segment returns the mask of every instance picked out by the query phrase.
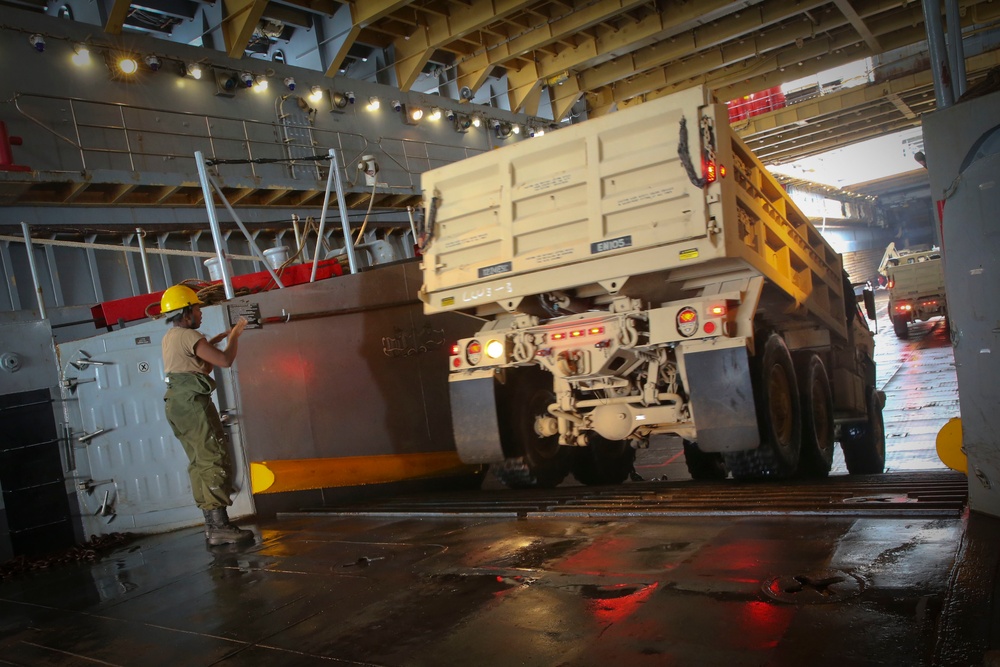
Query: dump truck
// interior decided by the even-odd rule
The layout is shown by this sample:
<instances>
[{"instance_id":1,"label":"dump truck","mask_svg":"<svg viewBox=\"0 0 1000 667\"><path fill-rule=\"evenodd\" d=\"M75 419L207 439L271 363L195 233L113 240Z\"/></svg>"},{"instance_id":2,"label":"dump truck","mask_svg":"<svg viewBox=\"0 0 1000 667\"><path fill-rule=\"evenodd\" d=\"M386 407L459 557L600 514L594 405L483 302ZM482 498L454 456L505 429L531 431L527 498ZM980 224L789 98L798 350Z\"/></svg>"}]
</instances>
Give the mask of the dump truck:
<instances>
[{"instance_id":1,"label":"dump truck","mask_svg":"<svg viewBox=\"0 0 1000 667\"><path fill-rule=\"evenodd\" d=\"M886 285L889 295L887 311L897 338L904 339L909 338L909 324L918 321L925 321L938 316L947 318L947 304L942 256L939 248L931 246L917 246L909 249L897 250L893 241L887 248L879 270L887 278Z\"/></svg>"},{"instance_id":2,"label":"dump truck","mask_svg":"<svg viewBox=\"0 0 1000 667\"><path fill-rule=\"evenodd\" d=\"M451 346L449 384L453 430L460 459L471 464L487 464L507 487L553 487L571 474L583 484L619 484L633 476L635 453L657 434L672 434L682 440L688 470L695 479L826 476L838 441L850 473L878 473L884 469L883 393L876 389L873 336L860 303L874 320L874 299L870 290L857 299L839 256L730 127L725 106L710 101L706 90L691 88L423 173L424 202L420 235L423 283L419 291L426 314L459 311L482 321L478 333Z\"/></svg>"}]
</instances>

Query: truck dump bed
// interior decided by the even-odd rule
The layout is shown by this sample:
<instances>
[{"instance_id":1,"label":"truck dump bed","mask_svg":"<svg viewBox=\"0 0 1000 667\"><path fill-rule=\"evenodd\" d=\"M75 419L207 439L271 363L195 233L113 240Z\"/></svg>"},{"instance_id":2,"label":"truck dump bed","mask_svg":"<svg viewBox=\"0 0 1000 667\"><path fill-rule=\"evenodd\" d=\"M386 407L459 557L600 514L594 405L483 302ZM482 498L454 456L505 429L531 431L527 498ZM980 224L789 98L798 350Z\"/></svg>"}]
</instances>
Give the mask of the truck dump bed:
<instances>
[{"instance_id":1,"label":"truck dump bed","mask_svg":"<svg viewBox=\"0 0 1000 667\"><path fill-rule=\"evenodd\" d=\"M842 266L840 257L796 207L786 193L729 127L725 105L707 104L706 91L697 87L426 172L422 177L429 236L423 251L424 284L421 293L427 313L462 309L482 316L516 310L527 295L558 291L616 294L631 276L660 273L665 283L679 283L722 273L762 274L775 289L782 317L800 317L807 327L819 320L836 336L845 337ZM718 178L708 185L693 182L705 173L703 157L713 162ZM681 131L682 118L687 127L686 140ZM690 156L690 171L681 156Z\"/></svg>"},{"instance_id":2,"label":"truck dump bed","mask_svg":"<svg viewBox=\"0 0 1000 667\"><path fill-rule=\"evenodd\" d=\"M919 297L934 294L943 294L945 284L940 251L933 251L904 254L895 259L890 261L886 268L886 272L893 286L891 290L895 299Z\"/></svg>"}]
</instances>

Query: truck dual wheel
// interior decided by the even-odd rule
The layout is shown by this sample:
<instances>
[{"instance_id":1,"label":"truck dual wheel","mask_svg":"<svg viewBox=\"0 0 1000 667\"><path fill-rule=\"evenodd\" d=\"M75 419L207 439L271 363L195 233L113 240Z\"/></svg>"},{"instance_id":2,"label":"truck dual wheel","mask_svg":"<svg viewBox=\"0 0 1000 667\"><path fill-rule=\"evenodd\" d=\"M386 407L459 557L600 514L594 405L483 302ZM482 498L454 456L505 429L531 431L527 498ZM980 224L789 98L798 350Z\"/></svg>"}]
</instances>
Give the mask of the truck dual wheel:
<instances>
[{"instance_id":1,"label":"truck dual wheel","mask_svg":"<svg viewBox=\"0 0 1000 667\"><path fill-rule=\"evenodd\" d=\"M574 447L559 446L558 435L542 437L535 430L536 417L548 415L547 408L556 400L552 388L552 375L538 369L530 367L515 369L509 372L507 384L498 388L497 397L501 441L507 461L501 466L491 466L497 478L507 486L513 488L539 487L544 488L556 487L570 472Z\"/></svg>"},{"instance_id":2,"label":"truck dual wheel","mask_svg":"<svg viewBox=\"0 0 1000 667\"><path fill-rule=\"evenodd\" d=\"M704 452L694 442L683 440L683 448L686 465L689 473L694 480L723 480L729 475L722 453Z\"/></svg>"},{"instance_id":3,"label":"truck dual wheel","mask_svg":"<svg viewBox=\"0 0 1000 667\"><path fill-rule=\"evenodd\" d=\"M899 317L893 317L892 320L893 328L896 336L901 339L908 339L909 335L908 326L908 322L905 318Z\"/></svg>"},{"instance_id":4,"label":"truck dual wheel","mask_svg":"<svg viewBox=\"0 0 1000 667\"><path fill-rule=\"evenodd\" d=\"M588 445L584 447L575 447L573 453L572 472L577 481L586 485L599 485L622 484L634 470L635 450L627 440L609 440L597 434L591 434Z\"/></svg>"},{"instance_id":5,"label":"truck dual wheel","mask_svg":"<svg viewBox=\"0 0 1000 667\"><path fill-rule=\"evenodd\" d=\"M831 470L835 446L834 433L834 421L832 392L825 366L819 356L811 353L798 358L796 368L802 411L802 439L799 469L802 474L809 477L826 477Z\"/></svg>"},{"instance_id":6,"label":"truck dual wheel","mask_svg":"<svg viewBox=\"0 0 1000 667\"><path fill-rule=\"evenodd\" d=\"M770 334L752 364L754 392L760 438L760 446L753 450L725 453L725 461L735 479L760 478L788 478L795 474L799 465L802 433L800 398L791 356L782 338L776 334Z\"/></svg>"},{"instance_id":7,"label":"truck dual wheel","mask_svg":"<svg viewBox=\"0 0 1000 667\"><path fill-rule=\"evenodd\" d=\"M841 445L849 474L878 474L884 472L885 464L885 439L881 397L873 385L867 388L866 399L868 414L866 420L858 424L842 427Z\"/></svg>"}]
</instances>

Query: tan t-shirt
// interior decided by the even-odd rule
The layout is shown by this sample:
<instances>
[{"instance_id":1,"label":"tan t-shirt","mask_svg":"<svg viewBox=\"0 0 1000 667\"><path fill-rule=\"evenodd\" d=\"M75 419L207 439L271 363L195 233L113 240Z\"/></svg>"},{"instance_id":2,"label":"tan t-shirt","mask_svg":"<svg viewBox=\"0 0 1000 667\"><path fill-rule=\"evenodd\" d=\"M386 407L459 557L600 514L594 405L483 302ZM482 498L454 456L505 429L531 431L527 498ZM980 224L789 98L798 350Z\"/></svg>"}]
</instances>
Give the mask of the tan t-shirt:
<instances>
[{"instance_id":1,"label":"tan t-shirt","mask_svg":"<svg viewBox=\"0 0 1000 667\"><path fill-rule=\"evenodd\" d=\"M162 342L164 373L176 373L195 372L209 375L213 369L213 365L199 357L195 353L195 345L206 337L196 330L179 327L172 327L166 333Z\"/></svg>"}]
</instances>

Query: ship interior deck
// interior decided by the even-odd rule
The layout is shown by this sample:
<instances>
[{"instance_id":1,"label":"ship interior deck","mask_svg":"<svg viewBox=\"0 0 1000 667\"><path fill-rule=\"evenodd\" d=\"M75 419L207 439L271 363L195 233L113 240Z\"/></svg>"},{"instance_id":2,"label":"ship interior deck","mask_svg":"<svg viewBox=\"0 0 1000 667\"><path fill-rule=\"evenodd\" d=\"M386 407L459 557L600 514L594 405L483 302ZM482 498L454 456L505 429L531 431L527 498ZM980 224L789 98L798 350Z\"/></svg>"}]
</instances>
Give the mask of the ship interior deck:
<instances>
[{"instance_id":1,"label":"ship interior deck","mask_svg":"<svg viewBox=\"0 0 1000 667\"><path fill-rule=\"evenodd\" d=\"M1000 519L968 511L966 477L944 467L935 453L935 434L959 410L955 369L943 319L911 325L910 340L897 341L885 316L882 298L878 338L879 385L886 393L887 473L874 476L847 476L840 452L828 479L777 483L695 482L688 478L678 441L665 437L638 456L638 479L617 487L587 487L566 483L553 491L506 491L489 477L481 489L349 498L248 523L257 539L242 546L207 547L200 527L109 542L83 557L5 573L0 583L0 665L603 665L1000 665Z\"/></svg>"}]
</instances>

